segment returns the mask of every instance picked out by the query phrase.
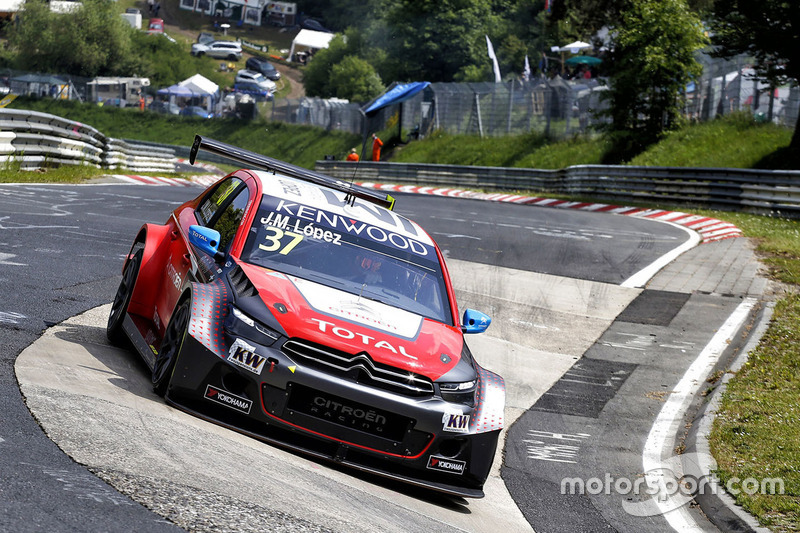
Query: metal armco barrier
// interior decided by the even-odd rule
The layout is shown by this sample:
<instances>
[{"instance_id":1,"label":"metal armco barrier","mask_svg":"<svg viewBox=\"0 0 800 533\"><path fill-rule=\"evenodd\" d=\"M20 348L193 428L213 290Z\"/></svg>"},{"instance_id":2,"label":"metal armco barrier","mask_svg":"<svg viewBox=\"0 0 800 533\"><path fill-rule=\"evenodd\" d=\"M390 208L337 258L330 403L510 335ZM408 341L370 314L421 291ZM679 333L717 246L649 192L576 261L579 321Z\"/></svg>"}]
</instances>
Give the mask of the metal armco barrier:
<instances>
[{"instance_id":1,"label":"metal armco barrier","mask_svg":"<svg viewBox=\"0 0 800 533\"><path fill-rule=\"evenodd\" d=\"M53 115L32 111L9 109L0 109L0 162L19 164L21 169L34 169L50 165L89 165L99 168L126 168L139 172L151 171L160 172L174 172L176 159L174 151L168 148L146 146L107 137L93 127Z\"/></svg>"},{"instance_id":2,"label":"metal armco barrier","mask_svg":"<svg viewBox=\"0 0 800 533\"><path fill-rule=\"evenodd\" d=\"M722 209L789 218L800 218L800 171L777 171L742 169L582 165L569 167L561 170L547 170L501 167L483 167L406 163L321 161L316 161L316 170L330 176L349 181L384 183L438 187L450 187L512 191L533 191L629 202L683 204L715 209Z\"/></svg>"}]
</instances>

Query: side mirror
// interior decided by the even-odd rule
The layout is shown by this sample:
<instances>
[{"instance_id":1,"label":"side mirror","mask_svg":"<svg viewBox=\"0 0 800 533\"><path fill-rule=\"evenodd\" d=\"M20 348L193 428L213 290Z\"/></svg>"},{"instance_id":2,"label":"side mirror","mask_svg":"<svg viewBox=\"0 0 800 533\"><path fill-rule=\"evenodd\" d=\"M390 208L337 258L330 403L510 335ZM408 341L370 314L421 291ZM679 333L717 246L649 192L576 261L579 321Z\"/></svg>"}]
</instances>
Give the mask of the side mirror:
<instances>
[{"instance_id":1,"label":"side mirror","mask_svg":"<svg viewBox=\"0 0 800 533\"><path fill-rule=\"evenodd\" d=\"M219 251L220 233L216 230L198 225L191 225L189 228L189 243L203 252L213 257L215 261L221 259L221 255Z\"/></svg>"},{"instance_id":2,"label":"side mirror","mask_svg":"<svg viewBox=\"0 0 800 533\"><path fill-rule=\"evenodd\" d=\"M479 311L471 309L466 309L464 312L462 322L462 331L466 334L482 333L488 328L491 323L491 318L487 315Z\"/></svg>"}]
</instances>

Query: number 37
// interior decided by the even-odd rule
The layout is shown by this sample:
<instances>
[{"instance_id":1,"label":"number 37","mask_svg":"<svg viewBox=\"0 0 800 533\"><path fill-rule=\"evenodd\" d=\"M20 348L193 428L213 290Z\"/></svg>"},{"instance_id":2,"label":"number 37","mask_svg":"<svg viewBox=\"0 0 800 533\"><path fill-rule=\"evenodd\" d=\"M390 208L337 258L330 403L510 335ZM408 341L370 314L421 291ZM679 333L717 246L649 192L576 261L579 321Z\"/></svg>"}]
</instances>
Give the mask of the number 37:
<instances>
[{"instance_id":1,"label":"number 37","mask_svg":"<svg viewBox=\"0 0 800 533\"><path fill-rule=\"evenodd\" d=\"M268 252L272 252L279 251L279 254L286 255L303 240L303 235L288 231L285 231L280 228L274 227L269 227L265 229L270 233L265 236L265 240L267 244L260 244L259 248ZM288 242L284 243L284 238L290 238Z\"/></svg>"}]
</instances>

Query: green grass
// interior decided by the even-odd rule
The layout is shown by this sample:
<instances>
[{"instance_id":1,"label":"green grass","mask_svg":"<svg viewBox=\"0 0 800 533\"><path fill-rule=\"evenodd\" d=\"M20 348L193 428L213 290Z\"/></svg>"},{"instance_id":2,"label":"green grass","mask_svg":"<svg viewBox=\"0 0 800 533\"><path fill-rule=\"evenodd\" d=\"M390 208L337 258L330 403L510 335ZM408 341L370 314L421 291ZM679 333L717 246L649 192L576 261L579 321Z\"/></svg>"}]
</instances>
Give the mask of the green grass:
<instances>
[{"instance_id":1,"label":"green grass","mask_svg":"<svg viewBox=\"0 0 800 533\"><path fill-rule=\"evenodd\" d=\"M724 484L735 477L741 480L752 478L761 481L772 477L783 480L784 494L740 493L735 500L773 531L797 531L800 527L800 403L798 397L800 389L800 294L795 292L776 304L771 324L757 349L751 353L747 363L728 384L710 439L711 449L718 463L718 474Z\"/></svg>"},{"instance_id":2,"label":"green grass","mask_svg":"<svg viewBox=\"0 0 800 533\"><path fill-rule=\"evenodd\" d=\"M135 108L113 108L82 104L77 102L46 99L17 98L9 107L39 111L60 116L92 126L107 136L157 142L177 145L190 146L196 133L227 142L243 148L309 168L313 168L316 161L331 153L341 160L351 147L360 144L360 136L336 131L329 132L324 129L265 121L261 119L246 121L234 119L215 119L207 120L191 117L169 116L147 111L142 112Z\"/></svg>"},{"instance_id":3,"label":"green grass","mask_svg":"<svg viewBox=\"0 0 800 533\"><path fill-rule=\"evenodd\" d=\"M556 143L537 133L507 137L484 137L436 133L420 142L414 141L387 155L392 161L552 169L584 164L601 164L604 154L610 147L603 136L576 136ZM788 146L792 133L790 129L767 123L756 123L746 114L735 114L720 119L694 125L666 135L664 139L630 161L629 165L694 167L767 168L785 168L781 161L770 160L770 156Z\"/></svg>"},{"instance_id":4,"label":"green grass","mask_svg":"<svg viewBox=\"0 0 800 533\"><path fill-rule=\"evenodd\" d=\"M658 166L737 168L760 168L764 159L778 149L788 146L791 139L792 130L769 123L756 123L748 114L738 113L724 118L694 125L688 128L667 134L664 139L630 161L631 165Z\"/></svg>"}]
</instances>

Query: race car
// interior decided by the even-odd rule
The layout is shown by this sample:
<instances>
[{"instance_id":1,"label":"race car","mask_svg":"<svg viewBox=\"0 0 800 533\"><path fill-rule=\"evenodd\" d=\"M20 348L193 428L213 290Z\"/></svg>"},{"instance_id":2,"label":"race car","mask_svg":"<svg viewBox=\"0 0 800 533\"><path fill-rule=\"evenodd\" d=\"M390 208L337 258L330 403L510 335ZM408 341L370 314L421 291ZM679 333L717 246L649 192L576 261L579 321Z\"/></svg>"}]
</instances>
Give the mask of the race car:
<instances>
[{"instance_id":1,"label":"race car","mask_svg":"<svg viewBox=\"0 0 800 533\"><path fill-rule=\"evenodd\" d=\"M191 152L192 164L201 148L231 158L248 166L219 180L196 198L178 207L163 225L145 224L134 238L108 320L107 336L114 345L133 346L151 369L153 390L176 408L267 442L365 471L462 497L482 498L503 423L505 391L503 378L479 366L464 340L464 335L483 332L491 324L488 315L466 308L461 319L445 262L437 244L419 225L393 212L394 198L384 193L351 185L287 163L197 136Z\"/></svg>"}]
</instances>

